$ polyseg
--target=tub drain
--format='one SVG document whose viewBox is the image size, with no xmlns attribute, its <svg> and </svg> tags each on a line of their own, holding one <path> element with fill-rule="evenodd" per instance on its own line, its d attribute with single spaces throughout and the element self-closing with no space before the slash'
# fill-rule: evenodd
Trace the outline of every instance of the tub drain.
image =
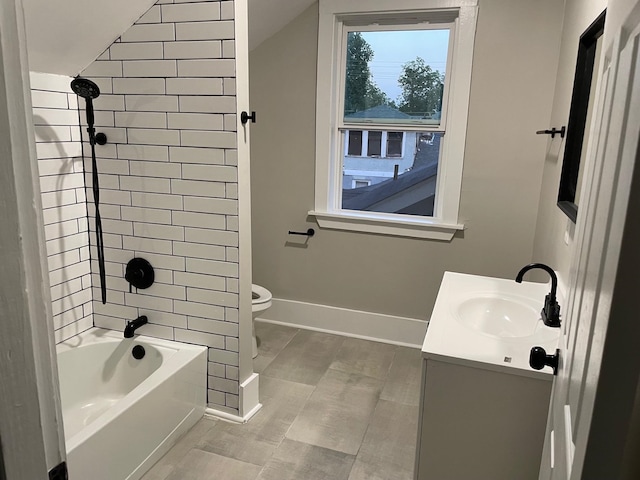
<svg viewBox="0 0 640 480">
<path fill-rule="evenodd" d="M 134 358 L 139 360 L 143 358 L 145 355 L 145 351 L 144 347 L 140 345 L 135 345 L 132 350 L 132 354 Z"/>
</svg>

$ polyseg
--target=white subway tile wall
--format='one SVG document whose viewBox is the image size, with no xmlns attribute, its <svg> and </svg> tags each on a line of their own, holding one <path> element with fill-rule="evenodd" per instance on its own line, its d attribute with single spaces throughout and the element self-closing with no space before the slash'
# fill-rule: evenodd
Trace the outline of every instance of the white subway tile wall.
<svg viewBox="0 0 640 480">
<path fill-rule="evenodd" d="M 38 163 L 44 213 L 46 246 L 51 290 L 55 342 L 59 343 L 93 326 L 92 293 L 88 247 L 89 243 L 87 221 L 86 196 L 84 190 L 84 182 L 77 96 L 70 89 L 71 77 L 31 72 L 30 77 Z"/>
<path fill-rule="evenodd" d="M 94 101 L 97 131 L 105 131 L 110 139 L 107 145 L 97 147 L 106 260 L 107 305 L 100 304 L 98 290 L 94 289 L 95 326 L 121 330 L 126 320 L 147 314 L 150 323 L 138 329 L 140 334 L 209 346 L 208 400 L 212 407 L 238 413 L 238 311 L 237 154 L 233 1 L 207 0 L 200 1 L 162 0 L 154 6 L 84 71 L 83 75 L 97 82 L 104 93 Z M 148 289 L 129 292 L 129 286 L 123 279 L 125 264 L 135 256 L 146 258 L 156 269 L 156 283 Z M 55 219 L 64 225 L 76 211 L 56 213 Z M 45 104 L 64 105 L 63 98 L 46 97 Z M 97 265 L 94 260 L 92 267 L 94 288 L 98 286 Z M 85 143 L 85 168 L 91 172 L 87 147 Z M 89 216 L 93 218 L 92 195 L 89 190 Z M 75 207 L 69 197 L 64 206 Z M 69 236 L 79 235 L 78 226 Z M 72 179 L 80 185 L 82 178 Z"/>
</svg>

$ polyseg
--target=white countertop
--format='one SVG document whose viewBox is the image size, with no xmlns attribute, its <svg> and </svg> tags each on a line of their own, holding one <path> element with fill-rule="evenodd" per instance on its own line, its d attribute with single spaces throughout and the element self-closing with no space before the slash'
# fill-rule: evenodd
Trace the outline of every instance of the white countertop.
<svg viewBox="0 0 640 480">
<path fill-rule="evenodd" d="M 551 367 L 546 367 L 540 371 L 533 370 L 529 365 L 529 356 L 531 348 L 535 346 L 542 346 L 550 356 L 554 354 L 558 344 L 560 329 L 545 326 L 539 316 L 546 295 L 550 289 L 549 284 L 526 282 L 519 284 L 512 280 L 455 273 L 445 272 L 431 317 L 422 349 L 424 358 L 548 380 L 552 380 L 553 372 Z M 517 337 L 497 337 L 470 328 L 459 321 L 458 306 L 467 299 L 498 295 L 515 300 L 538 312 L 538 319 L 530 335 Z"/>
</svg>

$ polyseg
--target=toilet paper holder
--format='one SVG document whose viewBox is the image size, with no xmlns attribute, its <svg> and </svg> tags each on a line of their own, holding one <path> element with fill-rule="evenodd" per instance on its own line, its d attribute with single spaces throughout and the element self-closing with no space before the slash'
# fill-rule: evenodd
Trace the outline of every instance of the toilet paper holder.
<svg viewBox="0 0 640 480">
<path fill-rule="evenodd" d="M 299 235 L 303 236 L 312 237 L 315 235 L 315 231 L 313 228 L 309 228 L 306 232 L 293 231 L 289 230 L 288 233 L 290 235 Z"/>
</svg>

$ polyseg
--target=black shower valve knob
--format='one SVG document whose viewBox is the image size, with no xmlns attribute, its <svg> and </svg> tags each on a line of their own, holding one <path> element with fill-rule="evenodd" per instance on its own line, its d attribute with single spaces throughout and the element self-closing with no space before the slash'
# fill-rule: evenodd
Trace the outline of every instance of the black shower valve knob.
<svg viewBox="0 0 640 480">
<path fill-rule="evenodd" d="M 139 289 L 145 289 L 150 287 L 154 282 L 155 277 L 154 270 L 150 263 L 143 258 L 137 257 L 130 260 L 127 264 L 125 274 L 125 278 L 130 284 L 132 286 Z"/>
</svg>

